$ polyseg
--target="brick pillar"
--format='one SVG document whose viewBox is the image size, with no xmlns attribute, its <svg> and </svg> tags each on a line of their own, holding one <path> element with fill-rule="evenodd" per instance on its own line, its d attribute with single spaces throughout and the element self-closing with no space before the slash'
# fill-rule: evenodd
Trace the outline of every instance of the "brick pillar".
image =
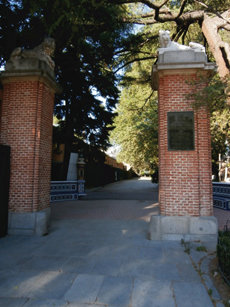
<svg viewBox="0 0 230 307">
<path fill-rule="evenodd" d="M 211 152 L 210 129 L 210 121 L 209 114 L 205 107 L 201 107 L 194 111 L 191 103 L 186 98 L 186 94 L 190 93 L 194 89 L 189 82 L 198 78 L 202 75 L 208 74 L 214 67 L 213 64 L 207 63 L 207 58 L 205 53 L 201 51 L 191 49 L 183 50 L 168 50 L 162 47 L 159 51 L 158 63 L 153 68 L 153 79 L 154 89 L 158 89 L 159 119 L 159 194 L 160 216 L 152 218 L 150 225 L 150 234 L 153 239 L 182 239 L 216 240 L 217 230 L 216 220 L 213 216 L 211 169 Z"/>
<path fill-rule="evenodd" d="M 1 74 L 1 81 L 3 85 L 3 96 L 1 110 L 2 114 L 0 132 L 0 143 L 11 146 L 11 169 L 10 184 L 9 207 L 9 217 L 8 234 L 31 234 L 36 233 L 41 235 L 46 233 L 48 225 L 50 213 L 50 184 L 51 162 L 52 134 L 52 127 L 54 96 L 57 89 L 52 69 L 43 60 L 26 58 L 17 63 L 17 67 L 11 63 L 6 66 L 6 70 Z"/>
<path fill-rule="evenodd" d="M 211 167 L 210 134 L 209 115 L 206 109 L 203 107 L 197 110 L 193 110 L 192 106 L 186 99 L 185 95 L 191 91 L 191 86 L 187 83 L 198 76 L 192 71 L 178 70 L 174 75 L 169 72 L 159 73 L 159 127 L 161 128 L 159 132 L 159 189 L 159 200 L 161 215 L 174 216 L 211 216 L 213 212 L 212 200 Z M 168 149 L 168 140 L 167 117 L 169 112 L 192 112 L 194 117 L 194 150 L 172 150 Z"/>
</svg>

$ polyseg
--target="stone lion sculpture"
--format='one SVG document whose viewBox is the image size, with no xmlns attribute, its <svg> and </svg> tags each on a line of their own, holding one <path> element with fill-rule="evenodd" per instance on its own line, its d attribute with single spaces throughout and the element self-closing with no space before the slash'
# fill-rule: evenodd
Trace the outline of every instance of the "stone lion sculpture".
<svg viewBox="0 0 230 307">
<path fill-rule="evenodd" d="M 9 61 L 12 63 L 16 62 L 20 59 L 36 58 L 47 63 L 49 67 L 53 70 L 55 65 L 54 62 L 51 57 L 53 55 L 55 48 L 55 40 L 52 38 L 45 38 L 43 42 L 39 45 L 36 47 L 32 49 L 23 49 L 20 47 L 18 47 L 11 53 Z"/>
<path fill-rule="evenodd" d="M 196 51 L 205 52 L 205 47 L 200 44 L 192 42 L 189 43 L 189 46 L 182 45 L 176 42 L 171 41 L 170 35 L 170 31 L 166 30 L 160 30 L 159 33 L 160 48 L 166 48 L 170 50 L 190 50 L 192 49 Z"/>
</svg>

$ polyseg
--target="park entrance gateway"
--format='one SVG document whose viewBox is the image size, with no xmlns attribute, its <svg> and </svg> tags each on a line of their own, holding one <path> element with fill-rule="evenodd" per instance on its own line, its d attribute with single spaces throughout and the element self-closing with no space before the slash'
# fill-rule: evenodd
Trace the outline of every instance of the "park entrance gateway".
<svg viewBox="0 0 230 307">
<path fill-rule="evenodd" d="M 170 41 L 168 31 L 161 31 L 160 35 L 161 45 L 157 64 L 153 68 L 153 88 L 159 92 L 159 161 L 160 171 L 159 190 L 160 216 L 152 216 L 150 224 L 150 238 L 159 240 L 164 239 L 180 239 L 217 240 L 217 222 L 213 215 L 211 169 L 211 153 L 209 119 L 209 114 L 204 106 L 194 110 L 186 98 L 186 94 L 191 92 L 191 87 L 187 81 L 198 79 L 200 74 L 206 75 L 214 69 L 214 65 L 208 62 L 203 46 L 193 43 L 188 47 Z M 32 50 L 15 49 L 6 65 L 6 69 L 1 75 L 1 81 L 3 88 L 0 92 L 2 96 L 0 126 L 0 143 L 11 148 L 11 166 L 9 200 L 9 217 L 8 234 L 46 234 L 48 229 L 50 210 L 49 204 L 52 133 L 52 122 L 54 95 L 59 90 L 55 82 L 54 65 L 50 56 L 54 48 L 54 42 L 50 39 L 46 39 L 42 44 Z"/>
<path fill-rule="evenodd" d="M 157 64 L 153 66 L 152 76 L 153 88 L 158 91 L 159 107 L 158 111 L 159 121 L 159 194 L 160 216 L 152 216 L 150 224 L 150 238 L 158 240 L 190 240 L 217 241 L 217 222 L 213 214 L 213 204 L 212 199 L 210 123 L 209 114 L 206 107 L 202 106 L 194 111 L 191 102 L 186 99 L 186 95 L 192 92 L 191 80 L 197 80 L 201 75 L 206 76 L 216 67 L 213 63 L 208 63 L 204 47 L 195 43 L 190 43 L 190 46 L 184 46 L 171 41 L 169 37 L 169 31 L 160 31 L 160 39 L 161 47 L 158 51 L 158 59 Z"/>
</svg>

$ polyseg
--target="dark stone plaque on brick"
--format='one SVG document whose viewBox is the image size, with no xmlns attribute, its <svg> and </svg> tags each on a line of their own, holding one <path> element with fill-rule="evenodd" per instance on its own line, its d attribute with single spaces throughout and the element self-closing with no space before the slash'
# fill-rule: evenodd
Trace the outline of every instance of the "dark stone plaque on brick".
<svg viewBox="0 0 230 307">
<path fill-rule="evenodd" d="M 190 111 L 186 112 L 168 112 L 168 119 L 167 117 L 168 123 L 168 150 L 194 150 L 194 112 Z"/>
</svg>

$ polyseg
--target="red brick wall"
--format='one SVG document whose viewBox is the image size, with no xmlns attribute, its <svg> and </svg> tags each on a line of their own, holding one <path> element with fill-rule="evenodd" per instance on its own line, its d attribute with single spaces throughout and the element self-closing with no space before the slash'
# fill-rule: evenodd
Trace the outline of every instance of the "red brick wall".
<svg viewBox="0 0 230 307">
<path fill-rule="evenodd" d="M 188 74 L 178 71 L 174 74 L 165 72 L 159 74 L 159 158 L 160 162 L 159 181 L 159 198 L 161 214 L 171 216 L 208 216 L 213 215 L 212 202 L 211 165 L 210 125 L 208 112 L 202 107 L 194 112 L 195 140 L 195 150 L 187 151 L 168 151 L 167 124 L 167 112 L 180 111 L 193 111 L 191 104 L 186 99 L 185 94 L 191 92 L 191 86 L 185 81 L 196 77 L 195 73 Z"/>
<path fill-rule="evenodd" d="M 52 136 L 52 120 L 54 96 L 54 91 L 50 89 L 43 81 L 37 78 L 31 79 L 10 78 L 3 80 L 4 87 L 2 109 L 2 116 L 0 142 L 11 146 L 11 168 L 10 189 L 9 210 L 12 212 L 31 212 L 43 209 L 49 207 L 50 182 L 51 160 Z"/>
</svg>

